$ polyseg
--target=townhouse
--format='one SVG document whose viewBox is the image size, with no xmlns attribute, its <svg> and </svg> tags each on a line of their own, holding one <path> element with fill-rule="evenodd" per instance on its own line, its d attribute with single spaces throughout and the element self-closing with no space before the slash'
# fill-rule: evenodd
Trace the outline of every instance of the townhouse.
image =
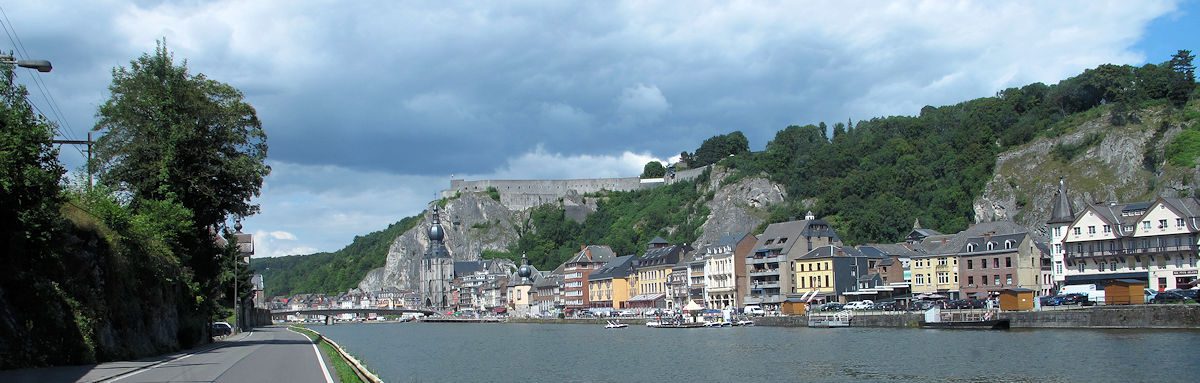
<svg viewBox="0 0 1200 383">
<path fill-rule="evenodd" d="M 852 247 L 837 245 L 830 245 L 816 248 L 796 259 L 792 266 L 797 291 L 803 292 L 811 298 L 806 301 L 813 302 L 846 301 L 845 294 L 859 290 L 859 282 L 862 277 L 869 276 L 868 270 L 876 267 L 885 257 L 878 255 L 867 255 Z"/>
<path fill-rule="evenodd" d="M 712 245 L 706 246 L 703 251 L 705 296 L 704 301 L 705 307 L 720 309 L 743 307 L 742 301 L 747 291 L 747 285 L 746 262 L 742 261 L 753 249 L 757 238 L 747 233 L 728 234 L 721 237 Z"/>
<path fill-rule="evenodd" d="M 795 287 L 794 260 L 816 248 L 832 245 L 840 246 L 841 242 L 837 235 L 827 222 L 815 218 L 812 212 L 808 212 L 804 220 L 786 222 L 771 224 L 756 240 L 753 252 L 745 257 L 748 279 L 748 290 L 743 300 L 745 304 L 757 304 L 768 310 L 777 310 L 789 295 L 798 296 Z"/>
<path fill-rule="evenodd" d="M 609 246 L 590 245 L 582 247 L 578 253 L 564 263 L 562 292 L 564 303 L 564 310 L 569 311 L 575 311 L 587 309 L 589 305 L 588 282 L 589 275 L 616 257 L 614 253 Z"/>
<path fill-rule="evenodd" d="M 633 265 L 638 258 L 637 254 L 617 257 L 589 275 L 588 281 L 589 291 L 589 304 L 593 311 L 606 311 L 623 309 L 627 307 L 627 302 L 631 297 L 631 291 L 630 276 L 634 273 Z"/>
<path fill-rule="evenodd" d="M 674 303 L 667 299 L 668 290 L 667 283 L 672 270 L 686 251 L 691 248 L 684 245 L 670 245 L 660 238 L 655 238 L 648 246 L 647 251 L 635 262 L 636 272 L 636 283 L 635 296 L 629 300 L 630 307 L 653 308 L 674 308 Z"/>
</svg>

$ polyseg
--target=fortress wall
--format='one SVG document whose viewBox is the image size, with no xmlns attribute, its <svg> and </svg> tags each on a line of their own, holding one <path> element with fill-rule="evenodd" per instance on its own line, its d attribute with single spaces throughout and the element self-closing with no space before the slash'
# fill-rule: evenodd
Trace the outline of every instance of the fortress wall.
<svg viewBox="0 0 1200 383">
<path fill-rule="evenodd" d="M 585 179 L 561 180 L 452 180 L 450 188 L 442 191 L 441 196 L 445 198 L 451 197 L 458 192 L 485 192 L 490 187 L 495 188 L 500 194 L 502 204 L 513 210 L 522 210 L 546 203 L 557 202 L 559 198 L 563 197 L 571 193 L 581 194 L 597 192 L 601 190 L 620 191 L 630 191 L 658 185 L 644 185 L 638 177 L 619 178 Z"/>
<path fill-rule="evenodd" d="M 692 180 L 698 177 L 706 170 L 712 166 L 710 165 L 702 167 L 691 169 L 687 169 L 675 172 L 674 177 L 668 177 L 667 183 L 671 183 L 683 181 Z"/>
</svg>

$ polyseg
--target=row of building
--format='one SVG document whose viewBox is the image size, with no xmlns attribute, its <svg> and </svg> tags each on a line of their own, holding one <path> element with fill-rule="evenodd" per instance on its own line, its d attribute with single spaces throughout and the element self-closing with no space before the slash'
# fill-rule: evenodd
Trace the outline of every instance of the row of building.
<svg viewBox="0 0 1200 383">
<path fill-rule="evenodd" d="M 810 214 L 803 219 L 769 225 L 762 234 L 726 234 L 714 243 L 672 244 L 657 237 L 639 254 L 618 255 L 605 245 L 582 245 L 579 252 L 553 270 L 539 271 L 531 265 L 502 260 L 454 262 L 448 254 L 436 209 L 428 233 L 431 244 L 421 263 L 420 291 L 402 294 L 409 298 L 388 301 L 391 305 L 543 315 L 647 309 L 724 309 L 758 305 L 768 310 L 783 310 L 788 302 L 820 303 L 833 301 L 987 298 L 1007 289 L 1030 289 L 1041 295 L 1055 295 L 1063 285 L 1106 283 L 1123 279 L 1142 280 L 1153 290 L 1193 287 L 1197 278 L 1197 234 L 1200 230 L 1200 201 L 1194 198 L 1161 198 L 1137 204 L 1095 203 L 1076 211 L 1070 202 L 1065 183 L 1061 182 L 1045 232 L 1033 232 L 1011 221 L 983 222 L 957 233 L 945 234 L 914 224 L 904 242 L 845 246 L 829 223 Z"/>
</svg>

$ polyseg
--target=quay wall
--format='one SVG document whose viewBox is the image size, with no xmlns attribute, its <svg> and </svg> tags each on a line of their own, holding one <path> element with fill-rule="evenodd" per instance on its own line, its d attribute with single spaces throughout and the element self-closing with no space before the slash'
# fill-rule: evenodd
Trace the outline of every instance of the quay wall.
<svg viewBox="0 0 1200 383">
<path fill-rule="evenodd" d="M 1143 306 L 1107 306 L 1023 312 L 1013 311 L 1001 312 L 997 318 L 1009 319 L 1011 328 L 1075 328 L 1108 329 L 1200 329 L 1200 305 L 1147 305 Z M 919 322 L 924 319 L 922 313 L 898 312 L 900 313 L 866 313 L 854 315 L 850 323 L 850 327 L 919 327 Z M 754 318 L 756 325 L 784 327 L 807 327 L 807 316 L 775 317 Z"/>
</svg>

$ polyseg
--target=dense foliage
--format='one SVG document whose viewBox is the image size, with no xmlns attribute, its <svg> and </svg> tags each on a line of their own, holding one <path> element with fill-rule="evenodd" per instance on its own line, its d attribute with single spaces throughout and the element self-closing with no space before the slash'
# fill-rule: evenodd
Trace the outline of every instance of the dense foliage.
<svg viewBox="0 0 1200 383">
<path fill-rule="evenodd" d="M 334 252 L 326 252 L 307 255 L 299 255 L 271 258 L 254 258 L 251 262 L 251 268 L 264 276 L 267 296 L 286 295 L 297 293 L 325 293 L 332 294 L 341 293 L 356 287 L 366 273 L 370 270 L 384 266 L 389 248 L 393 241 L 402 234 L 421 223 L 424 215 L 419 214 L 389 225 L 386 229 L 355 237 L 351 244 Z"/>
<path fill-rule="evenodd" d="M 896 116 L 835 125 L 833 137 L 827 140 L 824 125 L 791 126 L 779 132 L 762 153 L 750 153 L 723 160 L 722 164 L 738 169 L 743 174 L 765 173 L 788 188 L 789 200 L 771 214 L 772 223 L 800 216 L 811 207 L 817 214 L 828 218 L 847 243 L 900 240 L 916 217 L 926 226 L 946 232 L 962 231 L 973 218 L 972 202 L 992 176 L 996 155 L 1041 135 L 1057 136 L 1079 123 L 1078 119 L 1095 117 L 1084 112 L 1112 102 L 1120 120 L 1137 119 L 1136 109 L 1162 99 L 1181 106 L 1179 92 L 1195 93 L 1190 53 L 1182 50 L 1170 62 L 1139 67 L 1105 64 L 1051 86 L 1039 83 L 1002 90 L 995 95 L 944 107 L 925 106 L 918 117 Z M 1076 144 L 1056 146 L 1052 152 L 1057 159 L 1066 161 L 1102 140 L 1103 136 L 1090 136 Z M 1194 134 L 1188 133 L 1171 145 L 1174 162 L 1189 164 L 1195 151 Z M 804 204 L 815 197 L 815 207 Z"/>
<path fill-rule="evenodd" d="M 241 282 L 241 300 L 249 297 L 248 273 L 243 269 L 235 280 L 232 270 L 238 251 L 227 232 L 222 242 L 218 228 L 228 216 L 252 214 L 256 209 L 247 201 L 258 191 L 265 173 L 265 138 L 252 109 L 231 86 L 187 74 L 186 67 L 173 65 L 166 48 L 160 44 L 154 55 L 145 55 L 132 63 L 132 69 L 114 69 L 113 96 L 100 108 L 98 129 L 109 129 L 94 149 L 101 166 L 101 185 L 59 186 L 63 170 L 51 145 L 53 126 L 30 110 L 23 87 L 13 86 L 11 67 L 3 65 L 0 98 L 0 245 L 6 272 L 0 274 L 0 368 L 84 363 L 140 357 L 189 347 L 209 341 L 209 321 L 231 315 L 233 281 Z"/>
<path fill-rule="evenodd" d="M 741 131 L 735 131 L 728 134 L 711 137 L 702 142 L 699 148 L 693 153 L 681 152 L 681 160 L 687 164 L 690 168 L 698 168 L 712 164 L 725 158 L 732 155 L 736 155 L 749 152 L 749 141 Z"/>
<path fill-rule="evenodd" d="M 485 258 L 505 257 L 519 262 L 521 254 L 526 254 L 531 264 L 542 270 L 555 267 L 579 251 L 582 245 L 600 244 L 609 246 L 619 255 L 641 253 L 649 241 L 659 235 L 674 243 L 692 243 L 700 234 L 700 228 L 708 214 L 706 202 L 712 198 L 711 194 L 703 194 L 697 185 L 704 184 L 705 175 L 697 182 L 679 182 L 652 189 L 628 192 L 604 192 L 596 210 L 581 224 L 568 219 L 560 205 L 544 205 L 533 209 L 528 219 L 518 231 L 519 239 L 507 252 L 485 252 Z"/>
<path fill-rule="evenodd" d="M 660 178 L 664 177 L 666 173 L 666 169 L 661 162 L 657 161 L 649 161 L 644 167 L 642 174 L 641 173 L 640 178 L 644 179 L 651 178 Z"/>
</svg>

